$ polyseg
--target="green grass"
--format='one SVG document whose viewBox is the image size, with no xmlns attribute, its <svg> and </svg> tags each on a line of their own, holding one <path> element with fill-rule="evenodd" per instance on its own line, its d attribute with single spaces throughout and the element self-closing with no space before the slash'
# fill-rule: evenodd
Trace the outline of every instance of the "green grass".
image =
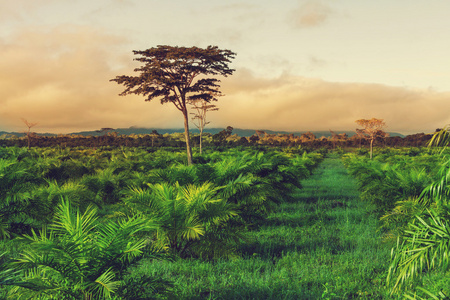
<svg viewBox="0 0 450 300">
<path fill-rule="evenodd" d="M 390 255 L 390 244 L 383 243 L 378 231 L 377 217 L 371 213 L 372 209 L 360 201 L 354 180 L 349 176 L 338 158 L 326 158 L 309 179 L 302 181 L 303 188 L 297 192 L 295 202 L 284 203 L 256 230 L 249 233 L 250 241 L 241 246 L 241 257 L 234 260 L 209 262 L 194 260 L 178 260 L 174 262 L 145 260 L 131 271 L 130 276 L 157 275 L 174 282 L 174 291 L 177 299 L 363 299 L 388 299 L 384 286 L 385 277 Z"/>
</svg>

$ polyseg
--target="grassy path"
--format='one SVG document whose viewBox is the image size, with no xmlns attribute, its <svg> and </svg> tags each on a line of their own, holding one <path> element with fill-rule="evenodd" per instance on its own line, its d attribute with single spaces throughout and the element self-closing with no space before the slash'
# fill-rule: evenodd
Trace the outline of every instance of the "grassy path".
<svg viewBox="0 0 450 300">
<path fill-rule="evenodd" d="M 326 158 L 307 181 L 302 182 L 304 188 L 298 192 L 295 202 L 282 204 L 259 229 L 251 232 L 254 241 L 242 247 L 242 258 L 230 261 L 206 262 L 197 261 L 157 262 L 145 263 L 135 270 L 133 277 L 142 274 L 157 274 L 175 282 L 175 289 L 180 299 L 357 299 L 384 299 L 383 283 L 389 255 L 389 246 L 382 243 L 377 233 L 377 218 L 371 214 L 366 204 L 359 201 L 355 182 L 348 175 L 340 160 L 336 158 Z"/>
</svg>

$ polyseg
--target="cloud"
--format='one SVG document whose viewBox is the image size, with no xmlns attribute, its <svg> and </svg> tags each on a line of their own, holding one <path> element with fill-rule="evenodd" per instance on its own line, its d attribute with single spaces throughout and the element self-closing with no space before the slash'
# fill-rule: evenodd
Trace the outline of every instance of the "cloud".
<svg viewBox="0 0 450 300">
<path fill-rule="evenodd" d="M 196 32 L 189 31 L 183 34 L 185 40 L 189 41 L 189 43 L 202 44 L 208 45 L 212 43 L 215 44 L 226 44 L 232 46 L 238 46 L 241 42 L 251 43 L 254 37 L 248 36 L 247 32 L 257 31 L 261 31 L 261 29 L 267 22 L 267 13 L 261 5 L 242 3 L 215 3 L 211 1 L 206 4 L 200 6 L 194 5 L 188 9 L 189 14 L 183 13 L 188 19 L 190 26 L 198 28 Z M 180 35 L 174 37 L 175 41 L 180 41 Z M 260 41 L 256 39 L 255 43 Z"/>
<path fill-rule="evenodd" d="M 311 55 L 308 60 L 308 70 L 311 70 L 309 71 L 319 68 L 321 68 L 327 65 L 327 61 L 324 60 L 315 56 Z"/>
<path fill-rule="evenodd" d="M 64 26 L 56 28 L 37 27 L 16 32 L 9 38 L 0 41 L 0 130 L 17 131 L 26 130 L 21 118 L 38 123 L 33 129 L 39 132 L 61 133 L 110 127 L 114 128 L 136 126 L 165 128 L 170 127 L 183 127 L 182 114 L 170 104 L 161 105 L 158 100 L 147 103 L 142 96 L 118 97 L 123 87 L 109 80 L 123 74 L 132 75 L 135 64 L 128 39 L 84 26 Z M 211 121 L 210 127 L 225 127 L 285 130 L 352 130 L 356 128 L 355 120 L 372 117 L 385 119 L 389 130 L 406 133 L 430 132 L 449 123 L 450 93 L 366 83 L 338 82 L 328 82 L 323 80 L 298 76 L 286 72 L 274 77 L 256 75 L 252 70 L 236 66 L 237 70 L 232 76 L 222 79 L 222 90 L 225 96 L 220 98 L 217 104 L 220 109 L 207 118 Z"/>
<path fill-rule="evenodd" d="M 25 19 L 27 14 L 39 7 L 53 2 L 57 2 L 57 0 L 35 0 L 31 1 L 27 0 L 16 0 L 12 1 L 0 1 L 0 24 L 10 20 L 21 20 Z"/>
<path fill-rule="evenodd" d="M 42 28 L 27 29 L 15 33 L 9 40 L 0 40 L 0 130 L 23 130 L 23 122 L 19 119 L 24 118 L 31 122 L 40 123 L 34 129 L 39 132 L 46 131 L 60 133 L 81 130 L 90 130 L 102 127 L 117 127 L 135 125 L 143 125 L 154 122 L 167 125 L 167 121 L 175 120 L 175 115 L 171 112 L 166 113 L 157 103 L 150 105 L 144 102 L 143 98 L 137 96 L 118 97 L 123 87 L 108 81 L 118 75 L 132 74 L 132 53 L 123 51 L 124 45 L 129 46 L 127 39 L 87 27 L 77 26 L 63 26 L 56 29 Z"/>
<path fill-rule="evenodd" d="M 302 3 L 298 8 L 291 12 L 289 19 L 290 23 L 294 28 L 298 28 L 313 27 L 318 26 L 325 22 L 333 12 L 331 8 L 325 4 L 317 0 L 312 0 Z"/>
<path fill-rule="evenodd" d="M 222 98 L 218 104 L 220 111 L 215 115 L 211 126 L 228 126 L 261 129 L 294 130 L 352 130 L 356 128 L 355 120 L 363 118 L 380 118 L 385 120 L 390 131 L 397 131 L 405 133 L 424 132 L 432 132 L 436 128 L 441 127 L 450 121 L 448 114 L 450 107 L 448 100 L 450 93 L 446 92 L 439 93 L 428 90 L 416 90 L 379 84 L 361 83 L 329 82 L 318 79 L 308 78 L 286 74 L 276 78 L 259 78 L 247 70 L 237 71 L 235 75 L 223 81 L 223 90 L 226 96 Z"/>
</svg>

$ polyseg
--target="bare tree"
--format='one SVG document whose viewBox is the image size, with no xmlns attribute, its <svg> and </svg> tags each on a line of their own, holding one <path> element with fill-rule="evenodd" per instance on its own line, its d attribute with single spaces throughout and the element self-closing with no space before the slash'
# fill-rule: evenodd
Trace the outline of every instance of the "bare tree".
<svg viewBox="0 0 450 300">
<path fill-rule="evenodd" d="M 373 142 L 374 142 L 376 138 L 380 137 L 385 138 L 387 134 L 383 129 L 386 125 L 383 119 L 379 119 L 373 118 L 369 120 L 363 119 L 362 119 L 355 121 L 357 124 L 363 127 L 363 129 L 357 129 L 356 131 L 358 134 L 358 131 L 364 136 L 370 140 L 370 159 L 372 159 L 373 155 Z"/>
<path fill-rule="evenodd" d="M 31 128 L 37 125 L 39 123 L 32 123 L 27 121 L 26 119 L 22 118 L 22 120 L 28 128 L 28 129 L 25 133 L 27 137 L 28 147 L 29 150 L 30 148 L 30 144 L 32 136 L 36 135 L 35 134 L 31 132 Z"/>
<path fill-rule="evenodd" d="M 203 129 L 204 129 L 206 125 L 210 123 L 206 119 L 206 115 L 208 111 L 215 111 L 219 110 L 216 105 L 210 103 L 203 99 L 193 100 L 192 103 L 193 107 L 196 111 L 196 113 L 192 113 L 190 114 L 194 115 L 192 119 L 194 121 L 194 125 L 198 128 L 200 132 L 199 139 L 199 146 L 200 156 L 202 153 L 202 139 Z M 210 95 L 213 96 L 214 98 L 214 95 Z"/>
</svg>

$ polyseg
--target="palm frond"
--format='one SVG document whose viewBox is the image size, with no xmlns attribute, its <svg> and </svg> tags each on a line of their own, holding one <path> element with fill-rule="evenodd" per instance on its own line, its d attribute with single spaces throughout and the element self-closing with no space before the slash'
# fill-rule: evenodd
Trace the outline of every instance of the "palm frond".
<svg viewBox="0 0 450 300">
<path fill-rule="evenodd" d="M 55 214 L 55 220 L 53 224 L 53 228 L 62 234 L 67 233 L 72 236 L 76 238 L 82 237 L 86 237 L 88 233 L 92 231 L 97 225 L 97 209 L 91 205 L 87 208 L 83 214 L 78 211 L 74 212 L 68 200 L 63 200 L 58 207 Z"/>
<path fill-rule="evenodd" d="M 445 126 L 444 128 L 437 132 L 433 134 L 433 135 L 428 144 L 429 147 L 447 147 L 450 142 L 450 137 L 449 126 Z"/>
<path fill-rule="evenodd" d="M 25 273 L 22 282 L 15 282 L 14 286 L 27 288 L 29 292 L 17 289 L 17 293 L 22 295 L 27 294 L 27 298 L 40 297 L 44 293 L 48 294 L 47 299 L 65 299 L 64 295 L 77 298 L 81 295 L 92 296 L 96 299 L 111 299 L 111 293 L 115 292 L 120 285 L 120 281 L 113 280 L 118 273 L 126 268 L 132 260 L 143 254 L 142 249 L 146 247 L 149 242 L 145 239 L 139 239 L 135 236 L 150 225 L 148 220 L 136 216 L 116 221 L 107 219 L 100 223 L 95 209 L 89 208 L 83 213 L 73 210 L 68 202 L 63 200 L 57 209 L 56 217 L 54 223 L 49 226 L 49 230 L 45 227 L 38 233 L 32 230 L 32 235 L 25 236 L 21 239 L 28 241 L 30 249 L 22 252 L 20 258 L 15 260 L 11 265 Z"/>
<path fill-rule="evenodd" d="M 190 215 L 184 220 L 184 224 L 179 229 L 179 233 L 182 238 L 188 241 L 193 240 L 200 239 L 201 236 L 204 235 L 205 231 L 204 224 L 202 224 L 196 215 Z"/>
<path fill-rule="evenodd" d="M 94 282 L 89 288 L 89 292 L 87 292 L 96 298 L 94 299 L 111 299 L 111 294 L 116 292 L 121 285 L 121 281 L 113 281 L 115 278 L 115 274 L 110 268 L 101 274 Z"/>
<path fill-rule="evenodd" d="M 408 291 L 402 296 L 406 298 L 404 299 L 419 300 L 427 300 L 431 299 L 436 300 L 443 300 L 448 299 L 448 298 L 447 294 L 446 296 L 443 291 L 441 291 L 436 294 L 429 291 L 428 290 L 421 287 L 417 287 L 417 290 L 416 292 L 410 292 Z M 426 298 L 420 296 L 417 291 L 421 293 L 423 296 L 424 294 Z"/>
<path fill-rule="evenodd" d="M 422 217 L 416 216 L 418 222 L 410 222 L 402 237 L 403 241 L 397 243 L 397 247 L 392 249 L 392 261 L 389 268 L 387 280 L 388 284 L 392 285 L 392 293 L 397 292 L 415 280 L 420 275 L 423 270 L 428 270 L 438 268 L 448 269 L 450 261 L 450 224 L 449 220 L 440 217 L 432 210 L 427 210 L 427 214 Z"/>
</svg>

